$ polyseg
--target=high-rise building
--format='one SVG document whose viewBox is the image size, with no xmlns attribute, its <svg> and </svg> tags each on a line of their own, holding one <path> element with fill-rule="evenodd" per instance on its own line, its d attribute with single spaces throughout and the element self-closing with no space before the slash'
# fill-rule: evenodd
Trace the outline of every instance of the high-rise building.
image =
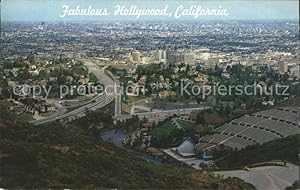
<svg viewBox="0 0 300 190">
<path fill-rule="evenodd" d="M 195 63 L 194 62 L 194 53 L 184 53 L 183 58 L 183 62 L 189 64 Z"/>
<path fill-rule="evenodd" d="M 159 62 L 160 63 L 166 63 L 166 51 L 164 50 L 156 50 L 154 53 L 154 57 L 155 61 Z"/>
<path fill-rule="evenodd" d="M 288 64 L 284 62 L 280 62 L 282 63 L 279 63 L 279 73 L 282 74 L 283 74 L 288 72 Z"/>
<path fill-rule="evenodd" d="M 194 63 L 194 59 L 195 57 L 194 53 L 188 52 L 184 53 L 182 52 L 168 51 L 166 54 L 167 63 L 171 64 L 178 63 L 186 63 L 190 64 Z"/>
<path fill-rule="evenodd" d="M 167 63 L 170 64 L 175 64 L 176 62 L 176 53 L 172 51 L 167 51 L 166 53 Z"/>
<path fill-rule="evenodd" d="M 161 61 L 163 58 L 163 50 L 157 50 L 155 53 L 155 60 L 157 61 Z"/>
<path fill-rule="evenodd" d="M 137 63 L 141 63 L 141 53 L 139 51 L 136 51 L 132 52 L 132 54 L 133 62 Z"/>
<path fill-rule="evenodd" d="M 166 59 L 167 58 L 166 55 L 166 51 L 164 49 L 162 52 L 162 59 Z"/>
<path fill-rule="evenodd" d="M 184 57 L 182 53 L 178 53 L 176 54 L 175 55 L 176 63 L 183 63 L 184 61 Z"/>
</svg>

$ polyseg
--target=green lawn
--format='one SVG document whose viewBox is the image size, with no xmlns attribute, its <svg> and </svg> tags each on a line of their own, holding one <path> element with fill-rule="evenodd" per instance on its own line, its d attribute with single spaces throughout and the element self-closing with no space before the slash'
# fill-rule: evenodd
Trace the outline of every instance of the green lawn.
<svg viewBox="0 0 300 190">
<path fill-rule="evenodd" d="M 193 128 L 196 126 L 191 122 L 179 119 L 177 119 L 178 124 L 184 129 Z"/>
<path fill-rule="evenodd" d="M 167 119 L 162 123 L 157 126 L 159 127 L 157 127 L 151 131 L 151 142 L 154 147 L 163 147 L 165 148 L 179 145 L 181 143 L 184 136 L 184 132 L 183 131 L 176 128 L 177 127 L 172 126 L 172 123 L 170 119 Z"/>
<path fill-rule="evenodd" d="M 153 136 L 157 136 L 159 137 L 163 136 L 167 136 L 171 134 L 172 132 L 177 130 L 173 125 L 172 127 L 172 123 L 170 119 L 168 119 L 165 121 L 160 125 L 156 128 L 151 131 L 151 135 Z"/>
</svg>

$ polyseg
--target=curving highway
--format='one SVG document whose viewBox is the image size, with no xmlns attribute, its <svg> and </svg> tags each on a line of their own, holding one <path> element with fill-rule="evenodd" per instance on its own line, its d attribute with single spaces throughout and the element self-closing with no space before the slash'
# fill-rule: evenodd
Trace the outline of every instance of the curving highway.
<svg viewBox="0 0 300 190">
<path fill-rule="evenodd" d="M 97 78 L 101 84 L 103 84 L 106 90 L 92 98 L 87 104 L 79 108 L 69 112 L 63 114 L 59 116 L 56 115 L 45 118 L 38 120 L 32 121 L 33 125 L 38 125 L 56 121 L 71 121 L 81 117 L 85 117 L 87 109 L 88 110 L 92 110 L 94 111 L 103 107 L 110 103 L 114 100 L 115 94 L 114 85 L 115 87 L 115 81 L 107 75 L 106 76 L 105 69 L 109 66 L 106 66 L 101 69 L 98 68 L 98 66 L 91 62 L 86 62 L 85 64 L 89 69 Z"/>
</svg>

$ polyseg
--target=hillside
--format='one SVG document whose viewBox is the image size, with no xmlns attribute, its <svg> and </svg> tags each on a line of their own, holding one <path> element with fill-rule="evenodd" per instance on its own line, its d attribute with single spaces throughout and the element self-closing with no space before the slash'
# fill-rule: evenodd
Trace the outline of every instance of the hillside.
<svg viewBox="0 0 300 190">
<path fill-rule="evenodd" d="M 0 138 L 0 187 L 5 188 L 109 188 L 120 188 L 124 189 L 149 188 L 169 188 L 167 189 L 181 188 L 200 189 L 205 188 L 214 189 L 218 188 L 227 189 L 253 188 L 253 186 L 245 183 L 238 179 L 216 179 L 204 173 L 181 169 L 173 165 L 156 165 L 137 159 L 125 151 L 118 149 L 95 138 L 95 133 L 85 127 L 72 124 L 64 126 L 58 124 L 54 124 L 46 126 L 22 126 L 2 123 L 0 130 L 1 137 Z"/>
<path fill-rule="evenodd" d="M 300 135 L 299 134 L 291 136 L 285 138 L 279 139 L 259 145 L 259 144 L 247 147 L 245 149 L 238 151 L 233 151 L 228 155 L 220 159 L 216 162 L 217 166 L 225 169 L 243 167 L 243 166 L 262 162 L 274 160 L 284 160 L 299 164 L 298 155 L 300 151 Z"/>
</svg>

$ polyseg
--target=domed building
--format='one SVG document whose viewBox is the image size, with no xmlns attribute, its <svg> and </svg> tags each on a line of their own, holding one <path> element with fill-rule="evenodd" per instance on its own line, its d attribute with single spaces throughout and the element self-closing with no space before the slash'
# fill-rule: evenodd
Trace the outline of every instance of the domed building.
<svg viewBox="0 0 300 190">
<path fill-rule="evenodd" d="M 183 157 L 192 157 L 196 155 L 195 148 L 195 142 L 190 138 L 189 138 L 185 140 L 181 145 L 176 148 L 173 149 L 173 151 L 174 151 L 178 154 Z"/>
</svg>

